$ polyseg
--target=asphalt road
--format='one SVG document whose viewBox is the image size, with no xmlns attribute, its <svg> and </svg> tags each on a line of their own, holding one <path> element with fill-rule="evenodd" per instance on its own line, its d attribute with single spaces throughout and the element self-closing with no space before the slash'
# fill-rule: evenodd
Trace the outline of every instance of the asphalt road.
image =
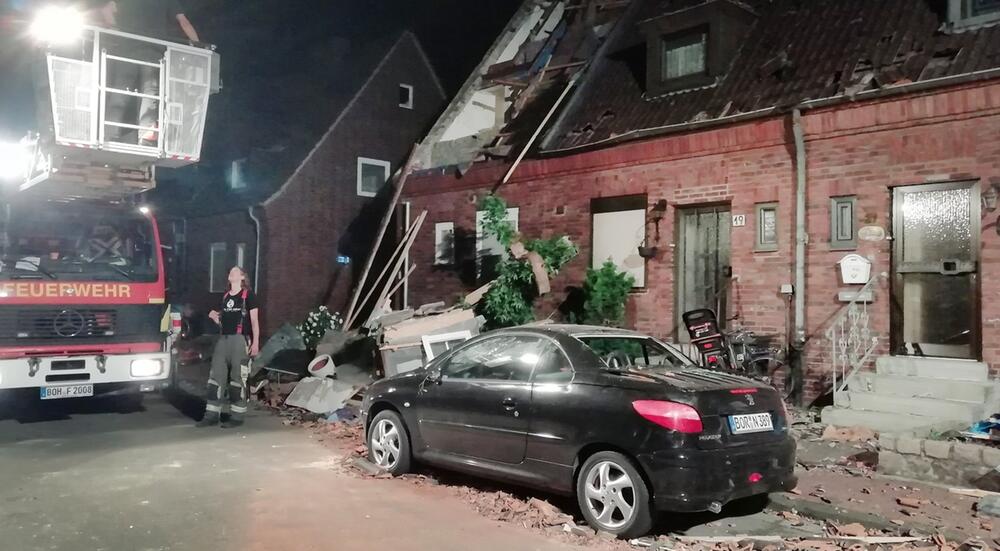
<svg viewBox="0 0 1000 551">
<path fill-rule="evenodd" d="M 246 427 L 236 430 L 194 428 L 190 415 L 200 415 L 197 401 L 173 402 L 153 394 L 138 411 L 123 411 L 113 400 L 12 404 L 8 396 L 0 406 L 0 550 L 120 551 L 165 550 L 217 551 L 338 549 L 453 550 L 479 549 L 562 550 L 571 547 L 509 524 L 502 525 L 483 518 L 462 501 L 396 481 L 364 480 L 342 473 L 337 456 L 302 430 L 285 428 L 275 416 L 259 413 L 251 416 Z"/>
</svg>

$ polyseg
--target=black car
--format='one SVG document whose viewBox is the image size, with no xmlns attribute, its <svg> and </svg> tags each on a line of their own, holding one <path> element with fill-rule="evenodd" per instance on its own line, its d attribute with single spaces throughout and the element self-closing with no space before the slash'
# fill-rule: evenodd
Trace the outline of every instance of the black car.
<svg viewBox="0 0 1000 551">
<path fill-rule="evenodd" d="M 394 474 L 406 473 L 414 460 L 499 480 L 575 496 L 590 526 L 624 537 L 639 537 L 651 528 L 654 511 L 719 511 L 725 503 L 741 498 L 794 488 L 795 441 L 789 434 L 785 406 L 773 388 L 745 378 L 699 368 L 671 346 L 641 334 L 617 329 L 568 325 L 539 325 L 506 329 L 483 334 L 434 359 L 426 368 L 377 382 L 366 393 L 363 410 L 370 460 Z"/>
</svg>

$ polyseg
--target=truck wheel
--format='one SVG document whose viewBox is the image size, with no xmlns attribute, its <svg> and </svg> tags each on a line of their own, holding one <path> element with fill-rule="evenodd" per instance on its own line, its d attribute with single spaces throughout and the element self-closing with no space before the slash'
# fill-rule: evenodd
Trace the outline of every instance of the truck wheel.
<svg viewBox="0 0 1000 551">
<path fill-rule="evenodd" d="M 579 473 L 576 486 L 577 499 L 582 512 L 590 526 L 598 530 L 610 533 L 622 538 L 634 538 L 646 535 L 652 527 L 653 516 L 649 492 L 644 480 L 629 458 L 617 452 L 605 451 L 591 455 L 585 462 Z"/>
</svg>

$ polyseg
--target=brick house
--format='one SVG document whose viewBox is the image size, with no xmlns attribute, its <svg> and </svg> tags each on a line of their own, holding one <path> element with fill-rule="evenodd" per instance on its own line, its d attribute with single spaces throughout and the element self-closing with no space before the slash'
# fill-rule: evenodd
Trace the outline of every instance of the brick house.
<svg viewBox="0 0 1000 551">
<path fill-rule="evenodd" d="M 833 388 L 834 349 L 838 350 L 838 407 L 827 410 L 830 421 L 909 430 L 945 421 L 959 426 L 994 412 L 997 385 L 988 380 L 1000 373 L 1000 273 L 996 207 L 1000 165 L 1000 4 L 971 0 L 911 1 L 905 0 L 728 1 L 633 0 L 600 48 L 585 60 L 588 66 L 565 102 L 551 104 L 552 118 L 511 176 L 515 153 L 488 155 L 459 169 L 432 158 L 404 194 L 412 209 L 429 211 L 427 223 L 456 236 L 454 252 L 442 247 L 441 231 L 419 240 L 410 253 L 418 267 L 409 284 L 412 303 L 452 298 L 476 284 L 467 267 L 485 253 L 483 242 L 462 248 L 460 236 L 477 235 L 476 199 L 494 189 L 511 204 L 510 216 L 527 236 L 568 233 L 582 250 L 537 307 L 547 317 L 566 296 L 558 291 L 581 283 L 586 269 L 611 259 L 638 279 L 628 305 L 628 325 L 667 339 L 685 340 L 679 314 L 702 306 L 722 311 L 727 324 L 803 348 L 806 399 L 811 400 Z M 849 253 L 870 261 L 873 280 L 866 286 L 844 283 L 837 265 Z M 640 244 L 657 248 L 651 259 L 638 256 Z M 432 130 L 438 148 L 449 150 L 453 145 Z M 845 390 L 843 375 L 859 367 Z M 805 209 L 797 208 L 798 190 L 803 189 Z M 456 126 L 454 117 L 438 124 Z"/>
<path fill-rule="evenodd" d="M 325 125 L 308 147 L 274 147 L 228 164 L 224 177 L 201 184 L 183 202 L 164 204 L 168 241 L 176 244 L 172 303 L 186 303 L 203 312 L 213 308 L 216 298 L 225 288 L 226 274 L 232 265 L 241 265 L 248 271 L 261 298 L 264 335 L 270 334 L 284 322 L 298 323 L 310 309 L 322 304 L 340 310 L 353 281 L 355 267 L 363 260 L 384 206 L 382 188 L 442 109 L 447 97 L 415 34 L 404 32 L 392 43 L 364 47 L 367 57 L 351 60 L 353 70 L 344 72 L 340 87 L 350 92 L 330 100 L 336 103 L 332 120 L 311 122 Z M 158 196 L 167 200 L 177 188 L 162 187 L 169 192 Z M 326 110 L 305 110 L 303 113 L 330 112 Z"/>
</svg>

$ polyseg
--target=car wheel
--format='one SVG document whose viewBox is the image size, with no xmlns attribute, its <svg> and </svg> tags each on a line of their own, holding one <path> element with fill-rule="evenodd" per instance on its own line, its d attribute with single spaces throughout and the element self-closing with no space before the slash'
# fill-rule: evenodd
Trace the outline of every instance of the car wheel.
<svg viewBox="0 0 1000 551">
<path fill-rule="evenodd" d="M 652 526 L 653 519 L 649 493 L 646 483 L 630 459 L 617 452 L 604 451 L 594 454 L 587 459 L 580 471 L 577 482 L 577 497 L 579 505 L 587 521 L 593 528 L 625 538 L 639 537 L 648 533 Z"/>
<path fill-rule="evenodd" d="M 394 475 L 404 474 L 409 471 L 411 462 L 411 449 L 407 431 L 402 420 L 396 412 L 389 410 L 385 410 L 376 415 L 372 421 L 368 434 L 368 441 L 369 459 L 379 467 Z"/>
</svg>

